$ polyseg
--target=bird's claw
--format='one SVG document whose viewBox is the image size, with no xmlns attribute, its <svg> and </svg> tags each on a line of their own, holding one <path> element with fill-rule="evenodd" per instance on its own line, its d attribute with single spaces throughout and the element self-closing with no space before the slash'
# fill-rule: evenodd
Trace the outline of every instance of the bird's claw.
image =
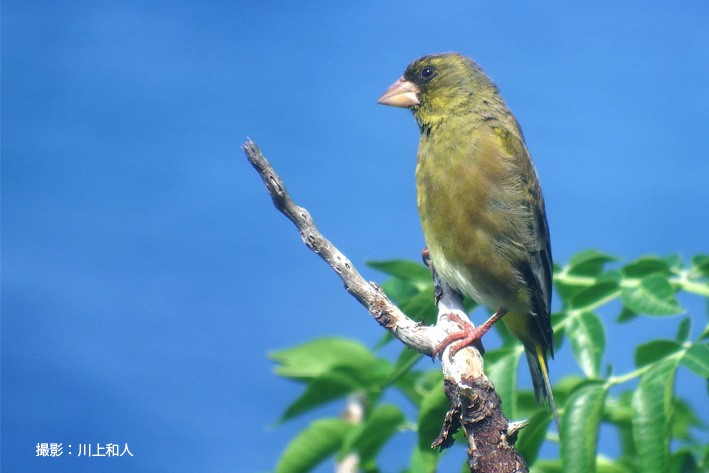
<svg viewBox="0 0 709 473">
<path fill-rule="evenodd" d="M 459 351 L 467 346 L 472 345 L 483 355 L 485 351 L 481 341 L 481 339 L 499 319 L 503 317 L 508 311 L 505 307 L 502 307 L 486 321 L 482 325 L 475 327 L 463 320 L 456 313 L 450 313 L 446 315 L 449 320 L 457 324 L 462 329 L 449 335 L 435 348 L 434 357 L 439 356 L 450 343 L 459 340 L 456 344 L 451 347 L 449 351 L 449 360 Z"/>
<path fill-rule="evenodd" d="M 458 341 L 454 345 L 450 347 L 449 354 L 449 359 L 452 359 L 454 355 L 462 349 L 472 344 L 482 354 L 484 354 L 484 348 L 481 342 L 481 338 L 487 330 L 482 330 L 482 327 L 475 327 L 462 319 L 456 313 L 450 313 L 446 315 L 449 320 L 457 324 L 461 330 L 450 334 L 440 343 L 438 344 L 434 353 L 434 357 L 439 357 L 446 348 L 452 343 Z"/>
</svg>

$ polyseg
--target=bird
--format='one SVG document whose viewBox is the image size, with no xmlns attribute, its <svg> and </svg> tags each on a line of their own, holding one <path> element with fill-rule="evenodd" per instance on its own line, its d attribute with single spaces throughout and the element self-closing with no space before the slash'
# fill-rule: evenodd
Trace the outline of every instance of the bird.
<svg viewBox="0 0 709 473">
<path fill-rule="evenodd" d="M 384 92 L 377 103 L 411 110 L 420 130 L 416 167 L 417 203 L 427 251 L 435 271 L 452 288 L 495 311 L 484 325 L 474 327 L 454 316 L 461 329 L 439 344 L 436 355 L 450 345 L 449 355 L 471 344 L 478 343 L 483 334 L 500 318 L 523 344 L 530 371 L 537 403 L 549 404 L 558 427 L 559 420 L 549 377 L 547 358 L 554 355 L 553 330 L 551 325 L 552 257 L 548 223 L 539 179 L 518 122 L 504 101 L 497 87 L 477 63 L 461 53 L 449 52 L 423 56 L 409 64 L 403 75 Z"/>
</svg>

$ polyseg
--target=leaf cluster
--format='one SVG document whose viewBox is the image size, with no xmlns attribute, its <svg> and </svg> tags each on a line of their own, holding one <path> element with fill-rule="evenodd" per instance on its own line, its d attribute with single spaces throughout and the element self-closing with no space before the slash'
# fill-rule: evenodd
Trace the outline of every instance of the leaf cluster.
<svg viewBox="0 0 709 473">
<path fill-rule="evenodd" d="M 706 427 L 688 403 L 684 402 L 675 381 L 678 369 L 687 369 L 691 376 L 709 379 L 709 324 L 692 340 L 692 324 L 699 324 L 700 315 L 675 317 L 685 313 L 676 296 L 682 292 L 709 299 L 709 256 L 695 256 L 688 265 L 679 257 L 646 256 L 624 264 L 616 257 L 590 249 L 575 255 L 565 266 L 556 266 L 554 280 L 562 309 L 552 317 L 558 353 L 568 356 L 562 349 L 567 340 L 580 374 L 563 377 L 553 388 L 561 414 L 561 431 L 557 436 L 548 410 L 536 406 L 532 392 L 519 386 L 517 375 L 523 348 L 502 324 L 495 325 L 503 344 L 485 354 L 485 370 L 503 401 L 504 413 L 511 419 L 528 418 L 529 424 L 520 433 L 516 446 L 534 472 L 632 473 L 647 472 L 696 472 L 709 468 L 709 447 L 695 432 L 706 433 Z M 440 370 L 433 368 L 420 369 L 421 355 L 405 347 L 392 362 L 382 354 L 383 348 L 393 340 L 387 333 L 372 349 L 354 340 L 338 338 L 320 339 L 270 354 L 277 365 L 276 374 L 304 384 L 304 392 L 284 411 L 283 422 L 337 400 L 360 403 L 364 414 L 356 421 L 335 416 L 314 421 L 292 440 L 279 460 L 276 471 L 294 473 L 310 471 L 327 458 L 339 460 L 356 453 L 361 472 L 380 472 L 380 452 L 396 435 L 415 430 L 418 440 L 412 447 L 405 473 L 435 472 L 441 455 L 429 447 L 438 434 L 449 403 L 443 392 Z M 424 266 L 408 261 L 369 262 L 370 266 L 389 275 L 382 288 L 408 316 L 428 324 L 435 323 L 436 315 L 430 274 Z M 667 318 L 667 332 L 676 334 L 672 338 L 648 340 L 635 347 L 634 370 L 615 375 L 606 354 L 606 326 L 622 332 L 626 323 L 639 317 Z M 620 454 L 613 459 L 597 452 L 601 426 L 617 431 Z M 544 443 L 558 444 L 559 458 L 537 459 Z M 409 406 L 398 406 L 384 400 L 387 392 L 397 392 L 409 401 Z M 613 309 L 618 312 L 616 319 L 608 323 L 599 314 Z M 461 458 L 462 472 L 468 468 Z M 466 301 L 471 310 L 475 303 Z"/>
</svg>

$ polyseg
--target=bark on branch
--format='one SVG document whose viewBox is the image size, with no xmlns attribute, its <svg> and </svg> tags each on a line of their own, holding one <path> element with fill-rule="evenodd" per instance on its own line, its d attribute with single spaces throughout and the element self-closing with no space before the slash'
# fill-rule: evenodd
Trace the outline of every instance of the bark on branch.
<svg viewBox="0 0 709 473">
<path fill-rule="evenodd" d="M 447 315 L 452 313 L 469 323 L 460 295 L 435 277 L 438 312 L 438 320 L 435 326 L 424 326 L 405 315 L 383 292 L 375 283 L 368 282 L 362 277 L 348 258 L 320 233 L 308 211 L 295 203 L 287 193 L 284 183 L 253 141 L 247 140 L 242 146 L 248 160 L 260 175 L 276 208 L 295 224 L 305 245 L 324 260 L 341 278 L 347 291 L 366 307 L 375 320 L 405 345 L 423 354 L 433 356 L 436 348 L 449 334 L 459 330 L 458 324 L 448 320 Z M 468 443 L 468 463 L 473 473 L 507 473 L 528 471 L 524 461 L 514 448 L 515 437 L 523 424 L 510 424 L 502 413 L 500 399 L 484 373 L 482 354 L 472 346 L 459 351 L 451 359 L 448 347 L 440 354 L 446 393 L 451 402 L 451 407 L 445 418 L 441 432 L 432 447 L 446 448 L 453 444 L 453 434 L 462 427 Z"/>
</svg>

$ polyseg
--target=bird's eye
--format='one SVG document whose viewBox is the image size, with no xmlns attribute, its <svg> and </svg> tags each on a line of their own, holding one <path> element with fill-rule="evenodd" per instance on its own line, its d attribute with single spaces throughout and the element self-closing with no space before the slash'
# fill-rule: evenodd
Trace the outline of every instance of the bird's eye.
<svg viewBox="0 0 709 473">
<path fill-rule="evenodd" d="M 422 69 L 420 73 L 420 77 L 425 80 L 430 80 L 433 76 L 435 73 L 435 68 L 431 67 L 432 66 L 427 66 Z"/>
</svg>

